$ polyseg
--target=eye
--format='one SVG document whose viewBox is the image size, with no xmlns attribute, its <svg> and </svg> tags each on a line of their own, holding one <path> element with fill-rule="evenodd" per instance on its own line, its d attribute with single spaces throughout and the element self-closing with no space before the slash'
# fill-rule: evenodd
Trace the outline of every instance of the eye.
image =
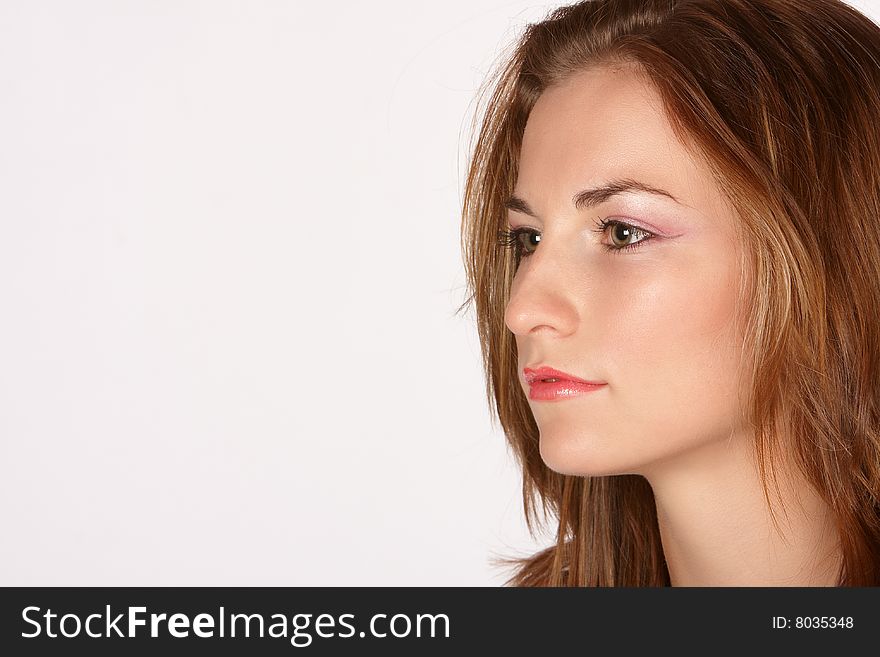
<svg viewBox="0 0 880 657">
<path fill-rule="evenodd" d="M 540 241 L 541 237 L 539 232 L 529 228 L 519 228 L 511 230 L 507 229 L 498 231 L 498 244 L 503 247 L 512 250 L 515 258 L 518 263 L 521 258 L 531 256 Z"/>
<path fill-rule="evenodd" d="M 595 231 L 603 235 L 609 227 L 612 228 L 611 233 L 611 244 L 602 244 L 606 251 L 616 253 L 641 247 L 646 242 L 654 237 L 654 234 L 621 221 L 605 219 L 597 221 Z M 629 241 L 632 237 L 641 235 L 644 236 L 636 241 Z"/>
</svg>

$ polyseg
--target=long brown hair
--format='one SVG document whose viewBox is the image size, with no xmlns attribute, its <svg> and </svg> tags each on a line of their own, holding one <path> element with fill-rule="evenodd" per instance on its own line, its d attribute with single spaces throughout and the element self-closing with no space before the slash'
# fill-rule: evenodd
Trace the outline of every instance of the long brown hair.
<svg viewBox="0 0 880 657">
<path fill-rule="evenodd" d="M 651 78 L 681 142 L 695 145 L 737 211 L 744 250 L 740 303 L 749 341 L 742 349 L 752 383 L 747 409 L 767 502 L 777 456 L 791 458 L 831 509 L 843 557 L 838 575 L 839 586 L 880 585 L 880 26 L 839 0 L 592 0 L 558 8 L 543 21 L 529 25 L 485 85 L 480 99 L 488 97 L 469 161 L 462 208 L 462 244 L 469 296 L 459 310 L 474 303 L 490 408 L 501 425 L 523 474 L 522 491 L 526 523 L 534 536 L 540 509 L 559 519 L 555 543 L 532 556 L 501 559 L 517 569 L 505 586 L 669 586 L 651 485 L 639 475 L 588 477 L 564 475 L 550 470 L 540 458 L 538 429 L 518 380 L 516 343 L 503 318 L 515 267 L 512 254 L 497 243 L 506 218 L 503 201 L 513 192 L 523 131 L 532 106 L 543 91 L 574 73 L 599 64 L 634 63 Z"/>
</svg>

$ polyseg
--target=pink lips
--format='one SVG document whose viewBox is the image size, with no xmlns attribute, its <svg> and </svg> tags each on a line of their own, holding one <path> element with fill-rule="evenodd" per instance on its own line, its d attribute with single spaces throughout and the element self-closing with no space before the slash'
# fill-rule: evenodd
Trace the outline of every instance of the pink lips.
<svg viewBox="0 0 880 657">
<path fill-rule="evenodd" d="M 530 387 L 529 396 L 531 400 L 548 401 L 569 398 L 586 393 L 595 391 L 604 387 L 607 383 L 596 381 L 588 381 L 546 366 L 535 368 L 523 368 L 524 378 Z M 555 381 L 546 381 L 546 379 L 555 379 Z"/>
</svg>

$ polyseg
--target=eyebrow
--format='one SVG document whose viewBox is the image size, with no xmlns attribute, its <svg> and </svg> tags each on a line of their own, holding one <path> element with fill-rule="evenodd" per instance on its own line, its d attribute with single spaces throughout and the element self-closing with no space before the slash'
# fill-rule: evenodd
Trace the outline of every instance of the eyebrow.
<svg viewBox="0 0 880 657">
<path fill-rule="evenodd" d="M 611 180 L 598 186 L 579 191 L 571 198 L 575 209 L 582 209 L 600 204 L 615 196 L 630 192 L 638 192 L 666 197 L 681 205 L 685 205 L 673 195 L 667 191 L 630 178 L 620 178 Z M 536 212 L 521 198 L 514 195 L 506 200 L 503 205 L 506 209 L 523 213 L 538 219 Z"/>
</svg>

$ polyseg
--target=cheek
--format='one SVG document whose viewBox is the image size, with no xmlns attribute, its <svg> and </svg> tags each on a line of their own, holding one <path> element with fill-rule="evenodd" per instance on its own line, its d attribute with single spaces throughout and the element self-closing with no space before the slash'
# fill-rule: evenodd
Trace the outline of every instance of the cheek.
<svg viewBox="0 0 880 657">
<path fill-rule="evenodd" d="M 606 341 L 611 347 L 608 366 L 617 385 L 615 392 L 630 421 L 649 426 L 674 430 L 682 440 L 694 440 L 694 434 L 713 433 L 728 425 L 735 407 L 737 387 L 736 370 L 740 354 L 739 340 L 735 330 L 734 312 L 738 267 L 725 259 L 705 258 L 672 267 L 657 266 L 646 271 L 645 280 L 633 282 L 614 316 L 612 331 L 617 337 Z"/>
</svg>

